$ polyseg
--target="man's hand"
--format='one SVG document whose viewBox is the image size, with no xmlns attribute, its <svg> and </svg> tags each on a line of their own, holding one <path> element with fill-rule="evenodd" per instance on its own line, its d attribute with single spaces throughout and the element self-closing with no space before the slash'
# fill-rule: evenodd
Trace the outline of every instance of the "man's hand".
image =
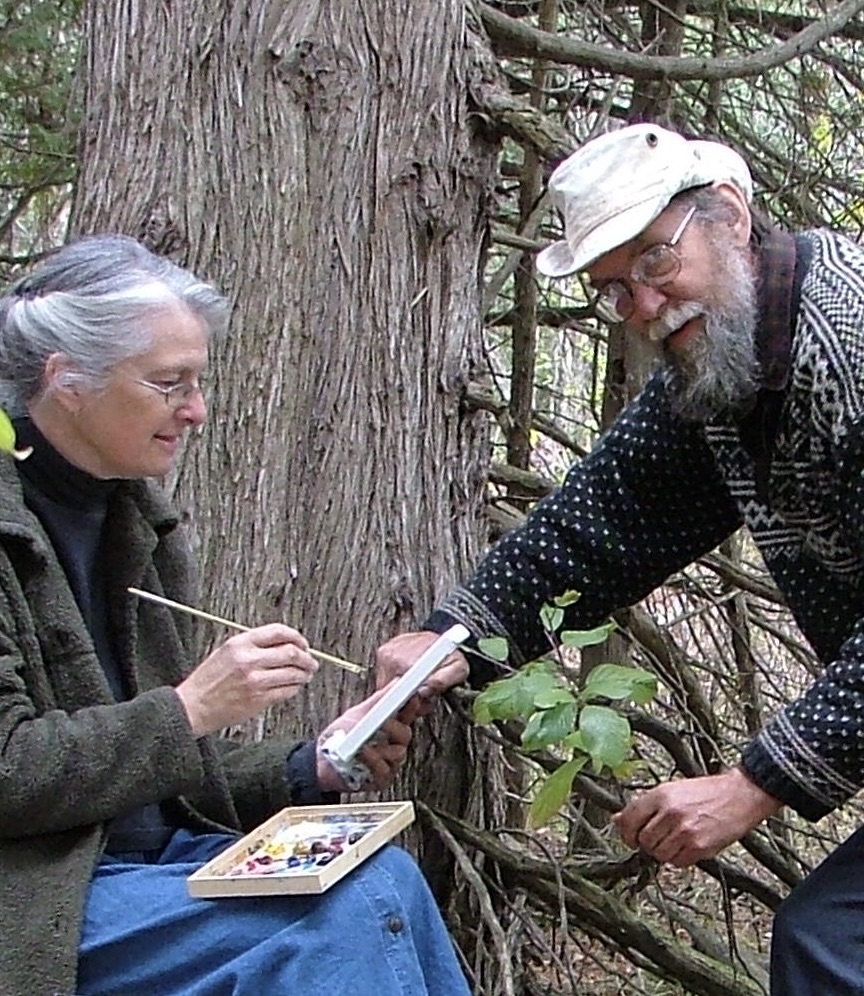
<svg viewBox="0 0 864 996">
<path fill-rule="evenodd" d="M 628 846 L 640 849 L 661 862 L 683 867 L 714 856 L 729 844 L 737 840 L 781 807 L 782 803 L 762 790 L 739 769 L 735 768 L 721 774 L 681 780 L 664 784 L 635 797 L 613 820 Z"/>
<path fill-rule="evenodd" d="M 420 703 L 416 695 L 404 705 L 398 714 L 385 722 L 374 738 L 363 747 L 358 756 L 370 773 L 370 782 L 363 788 L 383 790 L 389 785 L 404 762 L 412 735 L 411 725 L 417 716 Z M 387 688 L 382 688 L 362 702 L 352 707 L 326 727 L 318 739 L 317 768 L 319 787 L 323 791 L 351 792 L 336 770 L 323 754 L 320 746 L 336 730 L 350 731 L 382 697 Z"/>
<path fill-rule="evenodd" d="M 268 707 L 292 698 L 309 682 L 318 669 L 318 663 L 308 652 L 308 642 L 298 631 L 281 624 L 267 624 L 229 638 L 198 665 L 175 690 L 185 707 L 194 735 L 199 737 L 248 720 Z"/>
<path fill-rule="evenodd" d="M 440 635 L 429 631 L 420 631 L 398 635 L 380 647 L 376 655 L 376 687 L 381 688 L 403 674 Z M 434 672 L 420 688 L 418 693 L 421 699 L 428 699 L 436 697 L 449 689 L 461 683 L 467 678 L 469 670 L 467 660 L 460 652 L 454 651 Z"/>
</svg>

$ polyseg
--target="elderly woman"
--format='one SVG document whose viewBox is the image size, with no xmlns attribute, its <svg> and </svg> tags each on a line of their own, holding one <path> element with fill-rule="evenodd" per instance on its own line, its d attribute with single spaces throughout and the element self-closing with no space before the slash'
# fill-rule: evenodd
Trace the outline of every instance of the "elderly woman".
<svg viewBox="0 0 864 996">
<path fill-rule="evenodd" d="M 50 257 L 0 299 L 0 378 L 6 410 L 14 415 L 19 445 L 33 447 L 27 460 L 0 459 L 0 990 L 18 996 L 294 994 L 329 996 L 347 986 L 359 994 L 452 996 L 468 991 L 437 909 L 413 861 L 389 846 L 321 896 L 203 901 L 187 896 L 186 876 L 283 805 L 314 803 L 347 788 L 314 744 L 289 746 L 272 741 L 240 746 L 214 734 L 300 692 L 318 667 L 300 633 L 279 623 L 261 626 L 228 639 L 195 667 L 189 656 L 190 635 L 185 617 L 133 597 L 126 588 L 135 586 L 185 602 L 191 598 L 189 562 L 178 520 L 150 480 L 169 473 L 185 433 L 206 418 L 201 378 L 207 362 L 209 336 L 226 325 L 227 304 L 212 287 L 125 237 L 100 235 L 73 243 Z M 387 784 L 406 750 L 411 714 L 386 725 L 387 742 L 366 749 L 364 760 L 378 788 Z M 368 709 L 375 697 L 349 710 L 327 729 L 349 729 Z"/>
</svg>

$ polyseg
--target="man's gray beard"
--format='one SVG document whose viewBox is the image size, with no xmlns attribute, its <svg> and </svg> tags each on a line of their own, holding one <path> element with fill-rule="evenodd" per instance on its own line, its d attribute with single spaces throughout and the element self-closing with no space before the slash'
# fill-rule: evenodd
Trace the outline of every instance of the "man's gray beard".
<svg viewBox="0 0 864 996">
<path fill-rule="evenodd" d="M 686 303 L 663 317 L 664 323 L 679 329 L 689 315 L 705 315 L 705 331 L 695 335 L 681 352 L 663 349 L 669 398 L 674 411 L 686 420 L 704 423 L 723 411 L 740 411 L 758 390 L 758 364 L 755 344 L 758 313 L 756 281 L 747 258 L 737 250 L 729 247 L 715 246 L 717 283 L 723 290 L 726 300 L 710 305 Z"/>
</svg>

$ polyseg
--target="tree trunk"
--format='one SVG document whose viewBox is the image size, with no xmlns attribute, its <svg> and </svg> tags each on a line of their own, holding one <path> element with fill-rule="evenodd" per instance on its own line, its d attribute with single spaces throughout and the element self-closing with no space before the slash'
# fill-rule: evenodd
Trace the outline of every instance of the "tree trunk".
<svg viewBox="0 0 864 996">
<path fill-rule="evenodd" d="M 88 4 L 89 78 L 73 229 L 127 231 L 221 285 L 236 303 L 230 333 L 211 350 L 212 390 L 210 421 L 186 449 L 175 494 L 188 513 L 202 568 L 202 607 L 249 624 L 280 618 L 302 629 L 314 647 L 370 664 L 375 646 L 398 631 L 414 626 L 482 552 L 485 534 L 481 513 L 486 457 L 484 416 L 467 415 L 460 397 L 479 353 L 481 271 L 496 149 L 473 131 L 466 96 L 471 63 L 462 0 L 417 0 L 410 4 L 324 0 L 187 0 L 170 4 Z M 470 794 L 470 733 L 438 717 L 418 733 L 413 754 L 416 794 L 463 814 Z M 371 689 L 371 682 L 323 664 L 309 692 L 246 734 L 296 732 L 309 736 Z"/>
</svg>

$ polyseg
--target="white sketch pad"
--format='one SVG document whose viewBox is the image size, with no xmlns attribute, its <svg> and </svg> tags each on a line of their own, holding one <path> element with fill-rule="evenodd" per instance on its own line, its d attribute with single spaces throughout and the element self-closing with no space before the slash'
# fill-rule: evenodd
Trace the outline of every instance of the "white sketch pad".
<svg viewBox="0 0 864 996">
<path fill-rule="evenodd" d="M 405 704 L 424 682 L 455 649 L 469 637 L 469 630 L 461 624 L 456 624 L 439 637 L 408 669 L 388 690 L 370 711 L 341 739 L 327 742 L 327 754 L 343 764 L 348 764 L 367 741 L 371 739 L 381 726 Z"/>
</svg>

